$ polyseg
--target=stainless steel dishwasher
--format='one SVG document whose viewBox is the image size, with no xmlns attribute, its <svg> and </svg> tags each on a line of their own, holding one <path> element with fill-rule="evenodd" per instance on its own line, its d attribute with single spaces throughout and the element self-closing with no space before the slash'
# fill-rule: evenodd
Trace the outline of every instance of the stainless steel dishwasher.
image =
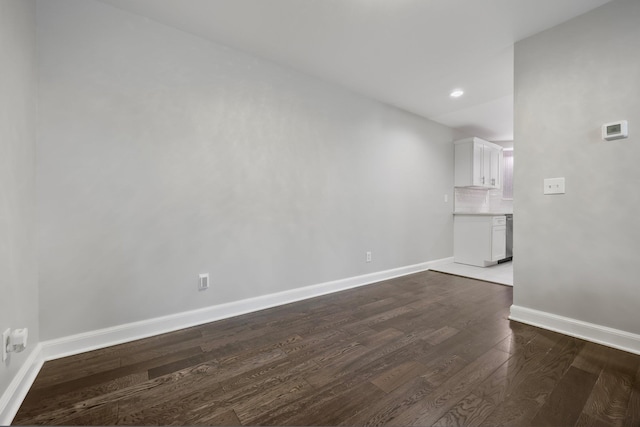
<svg viewBox="0 0 640 427">
<path fill-rule="evenodd" d="M 507 214 L 506 217 L 506 255 L 504 259 L 497 262 L 502 263 L 510 261 L 513 259 L 513 214 Z"/>
</svg>

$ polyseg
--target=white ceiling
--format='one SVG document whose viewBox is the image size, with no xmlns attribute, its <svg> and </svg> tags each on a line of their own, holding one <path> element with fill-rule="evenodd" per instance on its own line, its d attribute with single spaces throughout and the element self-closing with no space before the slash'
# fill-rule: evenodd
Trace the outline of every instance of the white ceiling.
<svg viewBox="0 0 640 427">
<path fill-rule="evenodd" d="M 100 0 L 107 3 L 203 37 L 297 69 L 348 88 L 354 91 L 489 140 L 498 141 L 513 139 L 513 46 L 515 42 L 584 13 L 612 0 Z M 464 88 L 465 95 L 457 99 L 450 98 L 449 93 L 455 88 Z"/>
</svg>

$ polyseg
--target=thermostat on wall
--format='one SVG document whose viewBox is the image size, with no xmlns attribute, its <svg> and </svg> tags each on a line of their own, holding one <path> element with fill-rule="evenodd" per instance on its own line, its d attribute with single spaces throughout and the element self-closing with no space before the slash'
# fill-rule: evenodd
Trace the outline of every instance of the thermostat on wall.
<svg viewBox="0 0 640 427">
<path fill-rule="evenodd" d="M 608 141 L 620 139 L 628 137 L 628 124 L 626 120 L 604 124 L 602 127 L 602 138 Z"/>
</svg>

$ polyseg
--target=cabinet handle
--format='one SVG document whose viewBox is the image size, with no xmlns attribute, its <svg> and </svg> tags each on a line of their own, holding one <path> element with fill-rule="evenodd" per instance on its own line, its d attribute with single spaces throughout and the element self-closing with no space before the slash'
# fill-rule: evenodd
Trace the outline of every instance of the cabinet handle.
<svg viewBox="0 0 640 427">
<path fill-rule="evenodd" d="M 485 184 L 485 177 L 482 177 L 482 184 Z"/>
<path fill-rule="evenodd" d="M 492 185 L 495 185 L 495 179 L 492 179 Z"/>
</svg>

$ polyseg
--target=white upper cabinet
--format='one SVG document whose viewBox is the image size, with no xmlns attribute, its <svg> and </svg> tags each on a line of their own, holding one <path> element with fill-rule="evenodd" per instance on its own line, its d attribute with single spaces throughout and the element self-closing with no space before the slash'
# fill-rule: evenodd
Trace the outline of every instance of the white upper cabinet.
<svg viewBox="0 0 640 427">
<path fill-rule="evenodd" d="M 461 140 L 455 142 L 455 187 L 501 188 L 501 176 L 503 149 L 497 145 L 474 137 Z"/>
<path fill-rule="evenodd" d="M 501 188 L 502 167 L 503 163 L 503 148 L 494 144 L 491 144 L 490 153 L 490 164 L 489 183 L 492 188 Z"/>
</svg>

